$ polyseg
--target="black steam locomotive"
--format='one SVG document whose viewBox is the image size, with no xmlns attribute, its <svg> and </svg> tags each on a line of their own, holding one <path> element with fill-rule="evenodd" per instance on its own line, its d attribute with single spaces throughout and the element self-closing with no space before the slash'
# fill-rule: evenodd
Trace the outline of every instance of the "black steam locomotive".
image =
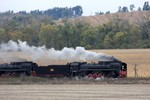
<svg viewBox="0 0 150 100">
<path fill-rule="evenodd" d="M 127 75 L 127 64 L 123 62 L 119 61 L 101 61 L 97 63 L 78 62 L 75 62 L 69 63 L 65 65 L 53 65 L 43 66 L 39 66 L 35 63 L 28 61 L 24 61 L 26 62 L 12 62 L 9 64 L 0 64 L 0 76 L 7 75 L 21 76 L 23 75 L 30 76 L 47 77 L 74 77 L 76 76 L 81 77 L 85 77 L 85 76 L 94 78 L 103 77 L 111 77 L 115 78 L 120 77 L 126 77 Z"/>
</svg>

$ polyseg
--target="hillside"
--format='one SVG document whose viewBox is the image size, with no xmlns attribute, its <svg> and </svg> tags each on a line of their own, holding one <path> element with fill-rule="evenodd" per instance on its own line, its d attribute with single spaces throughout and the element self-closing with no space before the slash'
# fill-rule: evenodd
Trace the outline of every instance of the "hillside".
<svg viewBox="0 0 150 100">
<path fill-rule="evenodd" d="M 89 23 L 94 26 L 101 25 L 110 21 L 115 18 L 119 18 L 127 20 L 131 23 L 136 24 L 143 22 L 145 20 L 150 20 L 150 12 L 148 11 L 140 11 L 142 12 L 138 11 L 134 11 L 136 12 L 129 12 L 119 13 L 105 14 L 101 15 L 89 16 L 84 16 L 76 18 L 73 18 L 69 19 L 69 22 L 73 22 L 73 23 L 82 21 L 88 23 Z"/>
<path fill-rule="evenodd" d="M 52 19 L 47 15 L 41 14 L 19 13 L 15 13 L 11 12 L 0 14 L 0 42 L 3 43 L 7 43 L 9 40 L 18 41 L 18 39 L 22 41 L 26 41 L 29 45 L 34 45 L 39 46 L 44 45 L 48 48 L 53 48 L 61 50 L 65 47 L 71 47 L 76 48 L 77 46 L 81 46 L 86 48 L 87 49 L 113 49 L 142 48 L 150 48 L 150 29 L 149 31 L 150 25 L 150 13 L 145 11 L 141 11 L 143 12 L 135 12 L 117 13 L 107 14 L 92 16 L 83 16 L 81 17 L 56 20 Z M 82 23 L 81 21 L 85 22 L 87 23 Z M 94 26 L 98 26 L 99 27 L 92 27 Z"/>
</svg>

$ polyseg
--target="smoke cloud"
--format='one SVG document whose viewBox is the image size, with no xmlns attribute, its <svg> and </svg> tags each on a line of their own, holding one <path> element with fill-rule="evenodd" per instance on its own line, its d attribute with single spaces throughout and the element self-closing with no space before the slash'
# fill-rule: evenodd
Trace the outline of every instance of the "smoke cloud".
<svg viewBox="0 0 150 100">
<path fill-rule="evenodd" d="M 25 59 L 27 60 L 31 60 L 38 63 L 40 62 L 44 62 L 42 64 L 46 63 L 47 64 L 59 63 L 64 62 L 82 61 L 94 62 L 99 61 L 112 61 L 116 59 L 112 56 L 102 53 L 97 53 L 86 50 L 82 47 L 70 48 L 65 47 L 61 50 L 55 50 L 54 48 L 48 49 L 44 46 L 37 47 L 35 46 L 30 46 L 26 43 L 28 42 L 23 42 L 19 40 L 17 41 L 19 42 L 15 42 L 11 40 L 7 43 L 4 43 L 0 44 L 0 58 L 1 62 L 5 62 L 20 61 L 24 61 Z M 26 56 L 25 58 L 23 57 Z"/>
</svg>

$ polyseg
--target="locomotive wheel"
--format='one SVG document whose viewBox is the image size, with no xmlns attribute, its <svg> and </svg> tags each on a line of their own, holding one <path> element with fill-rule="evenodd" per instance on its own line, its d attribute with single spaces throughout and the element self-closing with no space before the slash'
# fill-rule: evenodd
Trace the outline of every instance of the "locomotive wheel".
<svg viewBox="0 0 150 100">
<path fill-rule="evenodd" d="M 27 76 L 26 72 L 17 72 L 15 75 L 18 77 L 22 77 Z"/>
<path fill-rule="evenodd" d="M 96 73 L 95 74 L 94 72 L 93 77 L 95 80 L 98 76 L 98 74 Z"/>
<path fill-rule="evenodd" d="M 88 74 L 88 78 L 93 78 L 93 75 L 92 74 Z"/>
<path fill-rule="evenodd" d="M 21 78 L 23 75 L 23 77 L 28 75 L 27 74 L 26 72 L 21 72 L 23 73 L 20 73 Z"/>
<path fill-rule="evenodd" d="M 2 74 L 3 73 L 0 73 L 0 77 Z"/>
<path fill-rule="evenodd" d="M 100 73 L 96 76 L 99 78 L 103 76 L 104 75 Z"/>
<path fill-rule="evenodd" d="M 101 73 L 95 73 L 91 74 L 88 74 L 88 78 L 93 78 L 94 79 L 99 78 L 103 76 Z"/>
<path fill-rule="evenodd" d="M 109 72 L 109 75 L 108 76 L 113 78 L 117 78 L 118 76 L 117 72 L 113 71 Z"/>
</svg>

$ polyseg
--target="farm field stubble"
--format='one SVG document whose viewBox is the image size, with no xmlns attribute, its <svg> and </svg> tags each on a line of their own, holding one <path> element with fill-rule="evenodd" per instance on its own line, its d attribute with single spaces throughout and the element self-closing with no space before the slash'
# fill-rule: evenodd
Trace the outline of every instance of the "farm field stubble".
<svg viewBox="0 0 150 100">
<path fill-rule="evenodd" d="M 0 88 L 0 100 L 134 100 L 150 100 L 150 85 L 148 84 L 143 84 L 145 85 L 139 84 L 129 84 L 123 85 L 119 84 L 115 85 L 116 84 L 111 85 L 105 84 L 65 84 L 62 85 L 60 84 L 50 85 L 39 85 L 33 84 L 35 85 L 1 85 Z"/>
</svg>

